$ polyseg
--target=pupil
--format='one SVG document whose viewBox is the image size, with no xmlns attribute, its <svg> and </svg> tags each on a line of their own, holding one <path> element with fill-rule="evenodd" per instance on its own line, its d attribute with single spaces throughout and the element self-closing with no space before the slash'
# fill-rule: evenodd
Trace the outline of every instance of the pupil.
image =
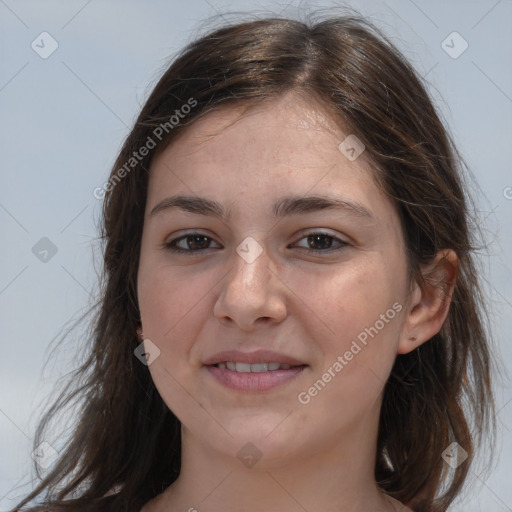
<svg viewBox="0 0 512 512">
<path fill-rule="evenodd" d="M 331 247 L 332 243 L 331 237 L 328 235 L 321 234 L 319 235 L 310 235 L 308 238 L 308 242 L 309 244 L 313 243 L 314 247 L 311 248 L 318 249 L 327 248 Z M 329 238 L 329 243 L 325 244 L 320 243 L 321 248 L 317 246 L 317 242 L 321 241 L 322 239 L 325 243 Z"/>
<path fill-rule="evenodd" d="M 203 235 L 199 235 L 197 236 L 189 236 L 188 239 L 189 244 L 188 242 L 189 249 L 198 249 L 205 248 L 201 246 L 201 242 L 207 242 L 208 239 L 209 238 Z M 197 243 L 197 246 L 194 245 Z M 190 243 L 191 241 L 192 239 L 192 243 Z"/>
</svg>

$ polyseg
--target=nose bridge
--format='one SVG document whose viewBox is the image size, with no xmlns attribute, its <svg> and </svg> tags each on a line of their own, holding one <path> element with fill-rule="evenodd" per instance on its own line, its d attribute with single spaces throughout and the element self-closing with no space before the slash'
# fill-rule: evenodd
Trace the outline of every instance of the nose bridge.
<svg viewBox="0 0 512 512">
<path fill-rule="evenodd" d="M 215 315 L 220 318 L 229 318 L 241 327 L 249 328 L 258 318 L 281 320 L 285 314 L 285 307 L 277 277 L 272 270 L 272 259 L 263 244 L 257 241 L 255 236 L 247 236 L 237 247 L 230 262 L 231 268 L 225 277 L 224 284 L 214 309 Z"/>
<path fill-rule="evenodd" d="M 236 287 L 240 286 L 242 290 L 249 291 L 256 294 L 265 294 L 268 292 L 267 288 L 272 275 L 269 267 L 270 261 L 268 250 L 263 246 L 262 237 L 258 237 L 260 242 L 253 236 L 247 236 L 236 248 L 233 265 L 230 280 Z"/>
</svg>

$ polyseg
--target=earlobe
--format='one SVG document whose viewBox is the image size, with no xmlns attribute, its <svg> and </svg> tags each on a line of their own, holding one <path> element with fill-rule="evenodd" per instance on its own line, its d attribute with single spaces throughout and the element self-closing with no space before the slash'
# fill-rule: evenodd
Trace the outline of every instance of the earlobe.
<svg viewBox="0 0 512 512">
<path fill-rule="evenodd" d="M 415 283 L 408 311 L 400 337 L 397 352 L 401 354 L 409 353 L 431 338 L 440 331 L 447 317 L 457 276 L 458 266 L 458 258 L 455 252 L 449 248 L 438 252 L 433 262 L 422 269 L 422 282 Z"/>
</svg>

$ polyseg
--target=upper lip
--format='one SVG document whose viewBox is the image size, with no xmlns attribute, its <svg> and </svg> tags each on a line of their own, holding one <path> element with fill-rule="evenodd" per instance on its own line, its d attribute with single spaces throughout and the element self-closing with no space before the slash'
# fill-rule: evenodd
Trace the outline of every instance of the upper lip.
<svg viewBox="0 0 512 512">
<path fill-rule="evenodd" d="M 226 351 L 219 352 L 207 358 L 203 363 L 205 365 L 213 365 L 224 362 L 238 362 L 252 364 L 276 362 L 274 363 L 287 364 L 294 366 L 305 365 L 305 363 L 290 356 L 269 350 L 256 350 L 249 352 L 243 352 L 236 350 L 228 350 Z"/>
</svg>

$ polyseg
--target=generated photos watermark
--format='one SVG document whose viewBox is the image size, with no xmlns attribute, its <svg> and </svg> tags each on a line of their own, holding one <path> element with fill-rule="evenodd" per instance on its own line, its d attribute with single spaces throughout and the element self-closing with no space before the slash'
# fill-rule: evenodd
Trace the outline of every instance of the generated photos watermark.
<svg viewBox="0 0 512 512">
<path fill-rule="evenodd" d="M 147 338 L 142 341 L 134 351 L 135 357 L 146 366 L 149 366 L 160 356 L 161 352 L 158 346 L 149 339 Z"/>
<path fill-rule="evenodd" d="M 125 177 L 130 173 L 132 169 L 148 155 L 150 151 L 156 147 L 158 142 L 162 141 L 164 134 L 168 134 L 172 130 L 185 118 L 198 103 L 192 96 L 188 101 L 181 106 L 180 109 L 176 109 L 174 114 L 166 122 L 162 123 L 153 130 L 152 135 L 148 136 L 145 142 L 138 150 L 133 152 L 132 156 L 116 171 L 102 187 L 96 187 L 93 191 L 93 196 L 97 199 L 103 199 L 108 191 L 109 192 Z"/>
<path fill-rule="evenodd" d="M 355 356 L 361 352 L 368 344 L 369 338 L 373 339 L 403 308 L 400 303 L 396 302 L 385 313 L 380 315 L 379 319 L 371 326 L 366 328 L 357 335 L 357 339 L 353 340 L 349 349 L 343 355 L 339 355 L 332 365 L 323 373 L 321 377 L 314 382 L 307 390 L 300 392 L 297 397 L 300 404 L 306 405 L 325 388 L 327 384 L 343 370 Z"/>
<path fill-rule="evenodd" d="M 466 450 L 462 446 L 456 442 L 453 442 L 443 451 L 441 455 L 443 459 L 451 468 L 455 469 L 461 465 L 468 458 L 468 454 Z"/>
<path fill-rule="evenodd" d="M 355 161 L 365 150 L 365 146 L 361 140 L 354 134 L 349 134 L 343 141 L 342 140 L 338 146 L 339 151 L 350 161 Z"/>
</svg>

